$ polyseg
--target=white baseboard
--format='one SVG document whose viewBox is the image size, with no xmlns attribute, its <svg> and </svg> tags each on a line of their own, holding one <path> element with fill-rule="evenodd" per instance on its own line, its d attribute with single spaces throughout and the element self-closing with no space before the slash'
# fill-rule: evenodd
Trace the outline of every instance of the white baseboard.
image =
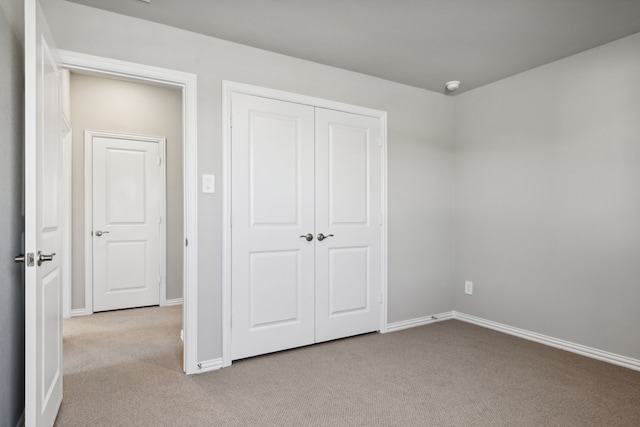
<svg viewBox="0 0 640 427">
<path fill-rule="evenodd" d="M 420 326 L 451 319 L 453 318 L 453 311 L 433 315 L 402 321 L 387 324 L 386 332 L 391 332 L 414 327 Z"/>
<path fill-rule="evenodd" d="M 20 418 L 19 419 L 16 425 L 16 427 L 24 427 L 25 423 L 25 415 L 24 411 L 23 411 Z"/>
<path fill-rule="evenodd" d="M 166 306 L 183 305 L 184 298 L 176 298 L 174 299 L 168 299 L 164 302 L 163 306 Z"/>
<path fill-rule="evenodd" d="M 202 373 L 210 371 L 217 370 L 223 367 L 222 358 L 216 358 L 218 359 L 213 359 L 205 361 L 200 362 L 198 363 L 198 367 L 199 369 L 197 373 Z"/>
<path fill-rule="evenodd" d="M 94 314 L 83 308 L 84 309 L 72 309 L 70 313 L 71 317 L 84 316 Z"/>
<path fill-rule="evenodd" d="M 635 359 L 601 350 L 559 339 L 534 332 L 518 328 L 492 321 L 458 312 L 454 311 L 453 318 L 459 320 L 498 331 L 567 351 L 635 370 L 640 371 L 640 360 Z"/>
</svg>

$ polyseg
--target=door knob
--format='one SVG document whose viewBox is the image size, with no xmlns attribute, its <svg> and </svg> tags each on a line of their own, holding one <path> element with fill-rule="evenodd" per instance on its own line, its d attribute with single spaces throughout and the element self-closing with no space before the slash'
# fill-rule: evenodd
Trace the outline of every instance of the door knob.
<svg viewBox="0 0 640 427">
<path fill-rule="evenodd" d="M 53 253 L 49 255 L 45 255 L 40 251 L 38 251 L 38 260 L 37 262 L 38 266 L 41 266 L 43 262 L 45 262 L 52 261 L 56 253 Z"/>
<path fill-rule="evenodd" d="M 110 233 L 108 232 L 110 231 L 105 231 L 97 230 L 95 233 L 96 236 L 99 237 L 103 235 L 104 234 Z"/>
<path fill-rule="evenodd" d="M 18 255 L 14 257 L 14 262 L 17 263 L 24 263 L 26 259 L 25 255 L 21 253 L 21 254 Z"/>
<path fill-rule="evenodd" d="M 313 239 L 313 235 L 310 233 L 309 233 L 305 235 L 301 235 L 300 238 L 304 238 L 308 241 L 312 241 Z"/>
<path fill-rule="evenodd" d="M 327 238 L 335 236 L 333 234 L 329 234 L 325 236 L 325 235 L 321 233 L 317 235 L 317 239 L 320 241 L 322 241 Z"/>
</svg>

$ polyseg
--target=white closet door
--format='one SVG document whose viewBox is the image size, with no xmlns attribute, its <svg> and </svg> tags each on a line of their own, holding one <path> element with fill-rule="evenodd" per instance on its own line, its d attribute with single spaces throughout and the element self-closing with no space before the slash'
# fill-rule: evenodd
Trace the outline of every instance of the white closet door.
<svg viewBox="0 0 640 427">
<path fill-rule="evenodd" d="M 316 342 L 320 342 L 373 331 L 380 330 L 381 254 L 381 186 L 382 160 L 380 143 L 380 125 L 377 119 L 348 113 L 316 108 L 316 147 L 315 151 L 316 175 L 316 236 L 322 234 L 329 237 L 316 241 Z"/>
<path fill-rule="evenodd" d="M 314 111 L 313 107 L 234 93 L 232 100 L 232 314 L 232 360 L 310 344 L 314 342 L 314 240 L 309 241 L 300 237 L 314 232 Z"/>
</svg>

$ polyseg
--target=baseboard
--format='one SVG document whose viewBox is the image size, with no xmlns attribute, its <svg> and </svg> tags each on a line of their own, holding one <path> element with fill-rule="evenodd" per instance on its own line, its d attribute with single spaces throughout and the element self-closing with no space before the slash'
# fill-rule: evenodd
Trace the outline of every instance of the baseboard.
<svg viewBox="0 0 640 427">
<path fill-rule="evenodd" d="M 25 423 L 25 415 L 24 411 L 23 411 L 20 418 L 19 419 L 16 425 L 16 427 L 24 427 Z"/>
<path fill-rule="evenodd" d="M 84 309 L 75 309 L 71 310 L 70 315 L 71 317 L 84 316 L 94 314 L 83 308 Z"/>
<path fill-rule="evenodd" d="M 217 370 L 223 367 L 222 358 L 218 358 L 216 359 L 212 359 L 207 361 L 199 362 L 198 365 L 199 370 L 198 373 L 202 373 L 210 371 Z"/>
<path fill-rule="evenodd" d="M 640 371 L 640 360 L 635 359 L 593 348 L 541 334 L 492 321 L 458 312 L 454 311 L 453 318 L 459 320 L 477 325 L 522 338 L 588 357 L 621 366 L 638 371 Z"/>
<path fill-rule="evenodd" d="M 453 311 L 447 312 L 424 317 L 411 319 L 387 324 L 386 328 L 386 332 L 391 332 L 405 329 L 429 324 L 446 320 L 449 320 L 453 318 Z"/>
<path fill-rule="evenodd" d="M 184 298 L 176 298 L 174 299 L 168 299 L 164 302 L 163 306 L 166 306 L 183 305 Z"/>
</svg>

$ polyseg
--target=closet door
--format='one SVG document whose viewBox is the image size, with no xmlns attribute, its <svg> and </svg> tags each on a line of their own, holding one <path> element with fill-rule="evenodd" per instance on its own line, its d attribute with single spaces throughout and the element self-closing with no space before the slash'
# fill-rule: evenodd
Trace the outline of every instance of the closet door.
<svg viewBox="0 0 640 427">
<path fill-rule="evenodd" d="M 308 241 L 304 236 L 314 234 L 314 107 L 246 95 L 234 94 L 232 100 L 232 270 L 232 360 L 310 344 L 314 342 L 314 248 L 315 238 Z"/>
<path fill-rule="evenodd" d="M 380 141 L 380 127 L 378 119 L 342 112 L 316 108 L 315 162 L 316 181 L 316 342 L 320 342 L 380 330 L 381 279 L 381 187 L 382 159 Z"/>
</svg>

